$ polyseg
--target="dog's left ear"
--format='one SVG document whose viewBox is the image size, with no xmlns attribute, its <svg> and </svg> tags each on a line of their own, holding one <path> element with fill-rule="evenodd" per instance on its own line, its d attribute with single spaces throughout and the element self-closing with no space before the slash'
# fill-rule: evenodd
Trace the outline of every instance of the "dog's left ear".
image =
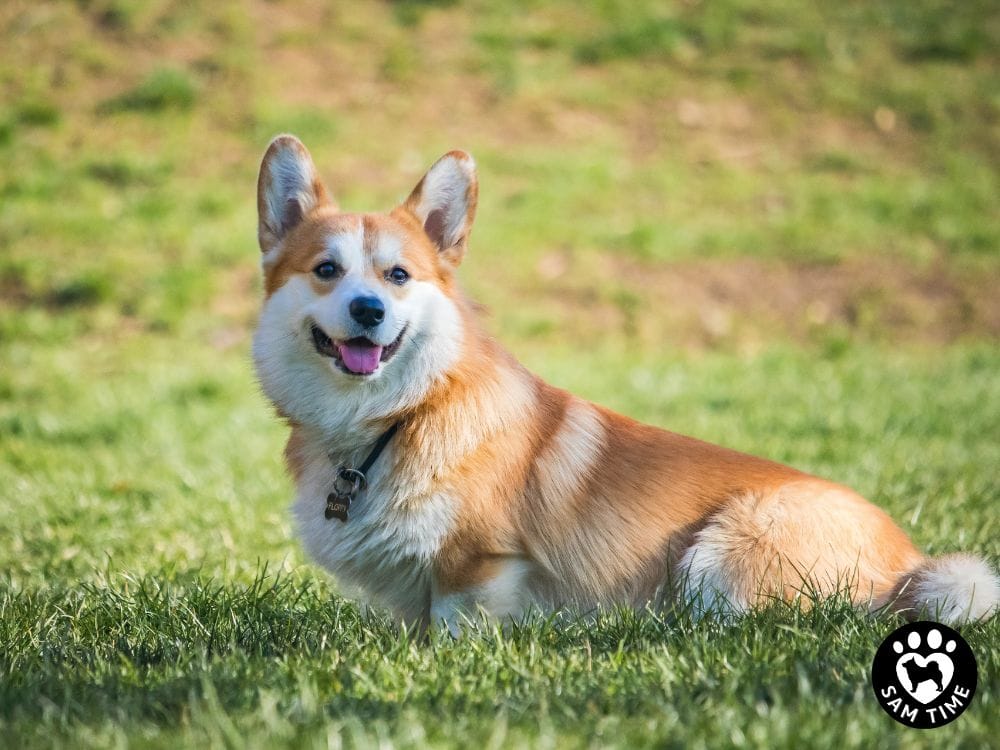
<svg viewBox="0 0 1000 750">
<path fill-rule="evenodd" d="M 403 204 L 421 223 L 425 232 L 445 260 L 456 267 L 461 262 L 466 251 L 468 238 L 475 215 L 478 196 L 478 183 L 475 162 L 470 155 L 462 151 L 451 151 L 436 162 L 423 177 Z"/>
</svg>

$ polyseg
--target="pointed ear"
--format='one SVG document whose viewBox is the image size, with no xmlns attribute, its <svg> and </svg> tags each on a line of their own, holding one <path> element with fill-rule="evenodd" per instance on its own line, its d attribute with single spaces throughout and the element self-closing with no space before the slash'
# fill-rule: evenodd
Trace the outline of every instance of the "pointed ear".
<svg viewBox="0 0 1000 750">
<path fill-rule="evenodd" d="M 290 135 L 280 135 L 272 140 L 263 158 L 259 174 L 257 198 L 259 222 L 258 227 L 258 238 L 262 252 L 267 253 L 272 249 L 314 208 L 332 203 L 316 171 L 308 151 L 298 139 Z"/>
<path fill-rule="evenodd" d="M 452 151 L 437 161 L 423 177 L 403 204 L 422 224 L 427 235 L 438 249 L 444 259 L 456 266 L 460 263 L 466 251 L 468 238 L 475 215 L 478 196 L 478 183 L 475 163 L 470 155 L 462 151 Z"/>
</svg>

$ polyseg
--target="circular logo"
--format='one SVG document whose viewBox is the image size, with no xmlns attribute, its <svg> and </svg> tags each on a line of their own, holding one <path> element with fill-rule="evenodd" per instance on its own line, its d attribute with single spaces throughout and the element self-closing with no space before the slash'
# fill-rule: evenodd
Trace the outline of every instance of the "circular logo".
<svg viewBox="0 0 1000 750">
<path fill-rule="evenodd" d="M 978 682 L 978 669 L 972 650 L 958 632 L 937 622 L 920 621 L 902 626 L 890 634 L 877 649 L 872 666 L 872 686 L 879 704 L 893 718 L 906 726 L 923 729 L 935 728 L 950 723 L 965 711 L 972 701 Z"/>
</svg>

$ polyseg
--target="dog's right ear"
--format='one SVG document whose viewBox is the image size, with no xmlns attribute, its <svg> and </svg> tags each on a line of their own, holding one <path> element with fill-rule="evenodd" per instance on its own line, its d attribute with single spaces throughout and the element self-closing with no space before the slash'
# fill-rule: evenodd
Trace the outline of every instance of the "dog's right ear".
<svg viewBox="0 0 1000 750">
<path fill-rule="evenodd" d="M 258 237 L 261 250 L 265 254 L 276 247 L 285 236 L 292 229 L 311 211 L 320 206 L 332 204 L 325 188 L 317 174 L 308 150 L 297 138 L 291 135 L 280 135 L 272 140 L 263 158 L 259 174 L 257 196 L 259 222 L 258 227 Z"/>
</svg>

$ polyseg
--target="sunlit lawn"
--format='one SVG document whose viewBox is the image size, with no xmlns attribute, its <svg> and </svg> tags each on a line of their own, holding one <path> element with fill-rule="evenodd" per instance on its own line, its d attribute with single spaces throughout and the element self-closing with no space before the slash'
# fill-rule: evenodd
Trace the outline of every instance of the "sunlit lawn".
<svg viewBox="0 0 1000 750">
<path fill-rule="evenodd" d="M 988 3 L 852 3 L 816 12 L 792 2 L 691 4 L 664 11 L 658 3 L 538 3 L 522 14 L 488 2 L 361 4 L 328 11 L 325 4 L 119 3 L 7 3 L 0 11 L 0 575 L 0 746 L 333 746 L 986 747 L 1000 732 L 1000 623 L 963 628 L 980 662 L 980 684 L 973 708 L 945 729 L 922 733 L 896 725 L 875 705 L 866 676 L 874 650 L 894 622 L 864 618 L 835 601 L 807 613 L 778 607 L 729 625 L 611 611 L 594 621 L 532 622 L 511 633 L 414 642 L 376 613 L 363 614 L 300 552 L 286 509 L 292 490 L 279 461 L 285 430 L 254 386 L 247 341 L 259 300 L 254 197 L 256 166 L 269 136 L 288 129 L 304 137 L 337 197 L 350 210 L 390 208 L 442 151 L 467 147 L 479 162 L 482 201 L 462 282 L 489 307 L 484 323 L 531 368 L 561 386 L 640 419 L 794 465 L 855 487 L 884 507 L 930 552 L 965 550 L 1000 558 L 1000 347 L 1000 228 L 998 18 Z"/>
</svg>

